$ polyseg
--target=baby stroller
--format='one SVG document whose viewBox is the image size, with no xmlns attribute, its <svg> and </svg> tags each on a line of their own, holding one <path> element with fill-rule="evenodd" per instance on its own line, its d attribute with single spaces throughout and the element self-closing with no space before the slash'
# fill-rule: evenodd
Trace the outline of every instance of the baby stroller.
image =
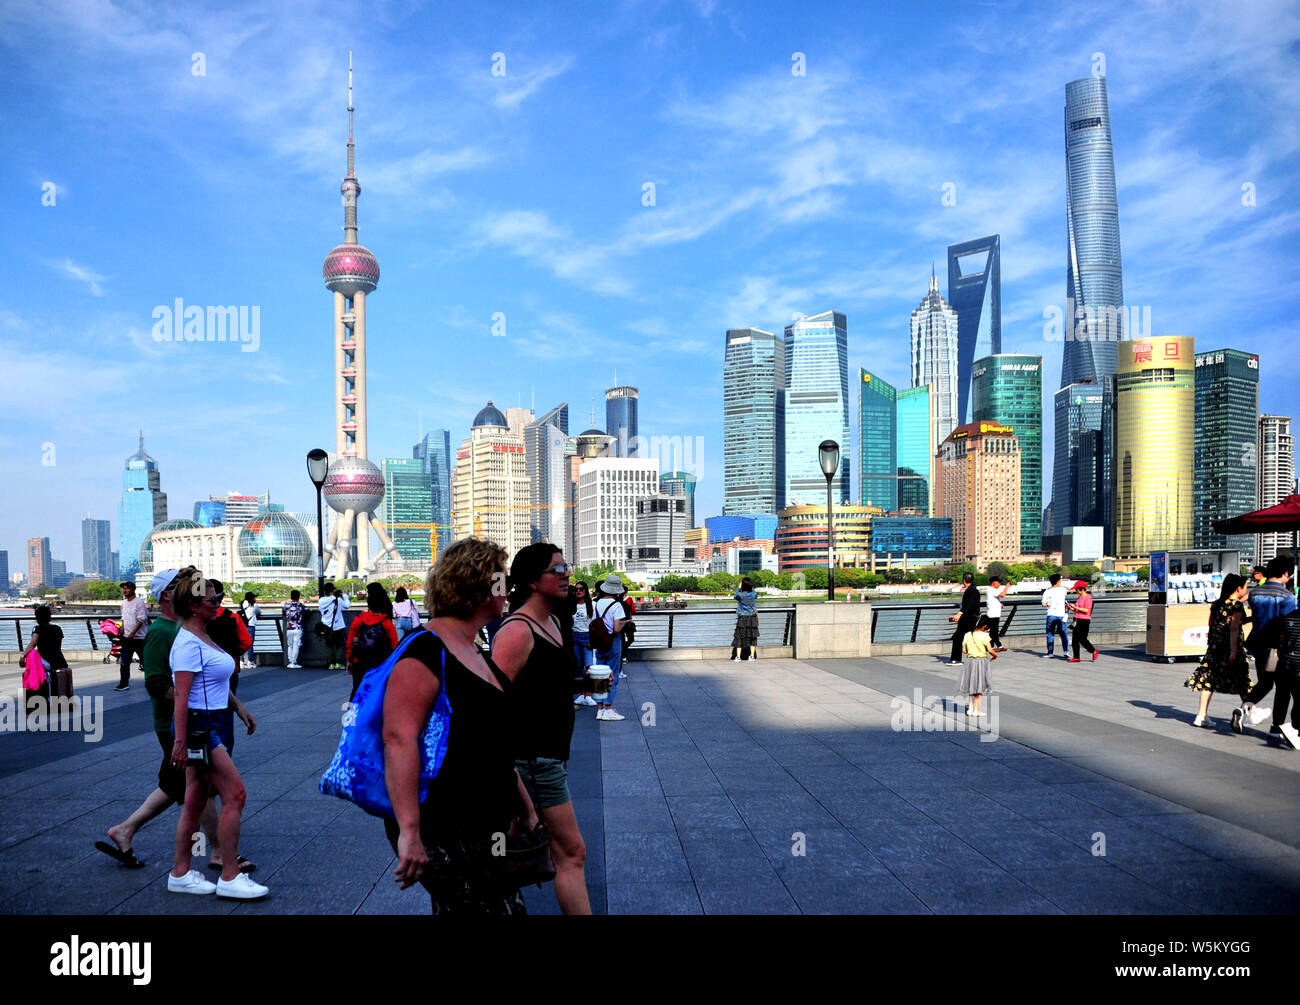
<svg viewBox="0 0 1300 1005">
<path fill-rule="evenodd" d="M 100 630 L 111 643 L 109 652 L 103 658 L 104 663 L 116 662 L 120 660 L 122 631 L 122 626 L 120 622 L 107 618 L 99 623 Z"/>
</svg>

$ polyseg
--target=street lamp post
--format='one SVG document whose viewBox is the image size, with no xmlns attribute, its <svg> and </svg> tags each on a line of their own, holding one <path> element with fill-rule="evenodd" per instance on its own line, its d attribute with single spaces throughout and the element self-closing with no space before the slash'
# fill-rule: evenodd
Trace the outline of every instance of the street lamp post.
<svg viewBox="0 0 1300 1005">
<path fill-rule="evenodd" d="M 310 478 L 316 488 L 318 524 L 318 598 L 323 597 L 324 589 L 323 521 L 322 500 L 322 489 L 329 470 L 329 458 L 327 452 L 316 447 L 307 454 L 307 465 Z"/>
<path fill-rule="evenodd" d="M 819 446 L 819 462 L 827 483 L 828 591 L 828 600 L 834 601 L 833 517 L 832 481 L 840 462 L 840 446 L 835 440 L 826 439 Z"/>
</svg>

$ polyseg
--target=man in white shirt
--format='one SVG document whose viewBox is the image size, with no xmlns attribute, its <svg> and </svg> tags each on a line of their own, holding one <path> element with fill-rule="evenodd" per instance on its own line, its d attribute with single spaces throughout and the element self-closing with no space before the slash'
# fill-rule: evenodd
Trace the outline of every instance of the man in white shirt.
<svg viewBox="0 0 1300 1005">
<path fill-rule="evenodd" d="M 1054 654 L 1054 636 L 1059 633 L 1063 644 L 1062 659 L 1069 659 L 1069 643 L 1066 625 L 1066 589 L 1060 582 L 1060 574 L 1054 574 L 1049 579 L 1050 587 L 1043 592 L 1041 605 L 1047 609 L 1046 627 L 1047 651 L 1042 658 L 1052 658 Z"/>
<path fill-rule="evenodd" d="M 333 584 L 326 584 L 324 591 L 318 602 L 318 609 L 321 614 L 321 623 L 327 631 L 326 640 L 330 648 L 330 670 L 343 670 L 345 665 L 337 660 L 337 650 L 346 627 L 346 621 L 344 614 L 350 607 L 350 599 L 343 591 L 335 588 Z"/>
<path fill-rule="evenodd" d="M 1000 620 L 1003 606 L 1002 599 L 1009 590 L 1009 584 L 1003 583 L 999 577 L 993 575 L 986 590 L 986 602 L 990 633 L 990 643 L 995 651 L 1004 652 L 1006 648 L 1000 638 Z"/>
<path fill-rule="evenodd" d="M 129 676 L 133 654 L 138 656 L 143 667 L 143 646 L 149 623 L 147 608 L 144 599 L 137 596 L 135 584 L 130 581 L 123 581 L 120 585 L 123 597 L 121 608 L 122 632 L 119 661 L 120 671 L 120 682 L 114 691 L 124 691 L 129 689 Z"/>
</svg>

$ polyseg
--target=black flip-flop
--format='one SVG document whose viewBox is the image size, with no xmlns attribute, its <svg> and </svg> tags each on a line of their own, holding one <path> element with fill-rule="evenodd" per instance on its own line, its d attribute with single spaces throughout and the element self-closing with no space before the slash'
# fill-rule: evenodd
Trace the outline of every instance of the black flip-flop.
<svg viewBox="0 0 1300 1005">
<path fill-rule="evenodd" d="M 96 841 L 94 847 L 117 861 L 127 868 L 144 868 L 146 863 L 137 858 L 133 850 L 122 851 L 116 845 L 101 841 Z"/>
<path fill-rule="evenodd" d="M 256 871 L 257 866 L 245 857 L 241 855 L 236 859 L 241 874 L 247 874 Z M 214 871 L 221 871 L 224 867 L 223 863 L 221 865 L 209 863 L 208 868 Z"/>
</svg>

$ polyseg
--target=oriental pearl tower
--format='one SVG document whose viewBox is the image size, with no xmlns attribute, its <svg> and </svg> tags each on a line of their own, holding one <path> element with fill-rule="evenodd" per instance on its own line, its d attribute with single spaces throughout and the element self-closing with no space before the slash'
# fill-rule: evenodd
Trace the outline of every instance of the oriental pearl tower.
<svg viewBox="0 0 1300 1005">
<path fill-rule="evenodd" d="M 357 241 L 357 199 L 361 190 L 355 174 L 353 127 L 352 59 L 349 53 L 347 173 L 341 187 L 345 215 L 345 241 L 328 253 L 323 266 L 324 285 L 333 293 L 335 362 L 336 448 L 322 492 L 327 503 L 340 516 L 331 532 L 326 554 L 334 563 L 333 576 L 342 577 L 359 570 L 372 575 L 379 561 L 387 552 L 398 553 L 375 514 L 383 498 L 385 483 L 379 468 L 367 459 L 366 358 L 366 298 L 376 289 L 380 271 L 376 257 Z M 373 526 L 383 548 L 371 561 L 369 527 Z"/>
</svg>

